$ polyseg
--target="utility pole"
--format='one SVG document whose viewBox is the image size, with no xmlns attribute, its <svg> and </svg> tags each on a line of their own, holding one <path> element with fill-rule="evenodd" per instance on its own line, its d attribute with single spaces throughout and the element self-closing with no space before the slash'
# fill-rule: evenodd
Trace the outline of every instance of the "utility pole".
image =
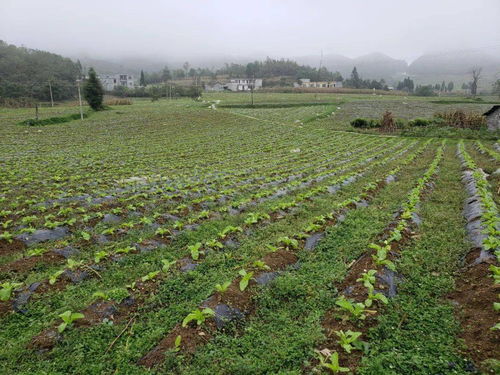
<svg viewBox="0 0 500 375">
<path fill-rule="evenodd" d="M 48 83 L 49 85 L 49 89 L 51 101 L 51 107 L 54 107 L 53 95 L 52 91 L 51 82 L 49 79 Z"/>
<path fill-rule="evenodd" d="M 253 75 L 253 80 L 250 86 L 251 90 L 251 105 L 253 108 L 254 104 L 254 98 L 253 94 L 255 83 L 255 72 Z"/>
<path fill-rule="evenodd" d="M 79 100 L 80 112 L 81 120 L 83 120 L 83 114 L 82 103 L 80 87 L 80 79 L 77 79 L 78 94 Z"/>
</svg>

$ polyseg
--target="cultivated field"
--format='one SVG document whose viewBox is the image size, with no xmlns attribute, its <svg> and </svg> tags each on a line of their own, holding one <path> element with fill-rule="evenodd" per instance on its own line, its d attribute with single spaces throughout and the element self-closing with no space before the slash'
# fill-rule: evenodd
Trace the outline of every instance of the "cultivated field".
<svg viewBox="0 0 500 375">
<path fill-rule="evenodd" d="M 468 140 L 355 133 L 348 123 L 355 117 L 379 117 L 389 109 L 399 118 L 431 117 L 434 112 L 457 108 L 484 112 L 491 104 L 475 103 L 446 103 L 444 98 L 423 99 L 388 96 L 321 94 L 255 94 L 255 107 L 249 107 L 250 94 L 209 94 L 200 102 L 181 100 L 151 102 L 144 100 L 90 115 L 86 120 L 38 127 L 16 125 L 34 114 L 32 109 L 0 109 L 1 142 L 0 241 L 0 374 L 299 374 L 349 372 L 361 374 L 451 374 L 494 373 L 499 370 L 500 347 L 498 323 L 499 266 L 499 179 L 500 153 L 494 140 Z M 77 106 L 41 108 L 41 118 L 78 112 Z"/>
</svg>

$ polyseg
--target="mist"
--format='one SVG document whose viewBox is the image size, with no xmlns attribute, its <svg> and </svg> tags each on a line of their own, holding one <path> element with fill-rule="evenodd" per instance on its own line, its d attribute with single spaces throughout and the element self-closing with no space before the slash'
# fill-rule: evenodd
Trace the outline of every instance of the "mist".
<svg viewBox="0 0 500 375">
<path fill-rule="evenodd" d="M 47 0 L 43 2 L 32 0 L 2 0 L 0 4 L 0 39 L 10 43 L 53 52 L 72 57 L 83 56 L 113 60 L 133 57 L 165 62 L 227 60 L 273 58 L 294 58 L 302 56 L 325 54 L 338 54 L 354 57 L 376 51 L 410 62 L 424 53 L 448 50 L 460 50 L 500 55 L 500 0 L 423 0 L 419 1 L 393 0 L 363 1 L 289 0 L 285 1 L 271 0 L 241 1 L 227 0 L 211 1 L 111 0 L 104 1 L 88 0 Z"/>
</svg>

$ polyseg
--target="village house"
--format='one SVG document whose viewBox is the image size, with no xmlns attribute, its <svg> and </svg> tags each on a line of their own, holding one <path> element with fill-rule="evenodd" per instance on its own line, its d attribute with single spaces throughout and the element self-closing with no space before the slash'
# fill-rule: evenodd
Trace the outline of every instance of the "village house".
<svg viewBox="0 0 500 375">
<path fill-rule="evenodd" d="M 224 84 L 220 82 L 217 81 L 217 82 L 210 83 L 205 85 L 205 91 L 212 92 L 219 92 L 224 90 Z"/>
<path fill-rule="evenodd" d="M 294 87 L 313 88 L 342 88 L 342 82 L 332 81 L 312 81 L 309 79 L 302 78 L 304 79 L 299 79 L 297 83 L 294 83 Z"/>
<path fill-rule="evenodd" d="M 253 88 L 255 90 L 262 88 L 262 79 L 246 79 L 238 78 L 236 79 L 231 79 L 225 86 L 225 88 L 231 91 L 249 91 Z"/>
<path fill-rule="evenodd" d="M 111 91 L 119 86 L 123 86 L 129 88 L 135 88 L 135 81 L 133 76 L 129 74 L 114 74 L 112 75 L 106 75 L 98 76 L 103 86 L 106 91 Z"/>
<path fill-rule="evenodd" d="M 491 109 L 484 113 L 483 116 L 486 116 L 487 126 L 490 131 L 500 130 L 500 105 L 494 105 Z"/>
</svg>

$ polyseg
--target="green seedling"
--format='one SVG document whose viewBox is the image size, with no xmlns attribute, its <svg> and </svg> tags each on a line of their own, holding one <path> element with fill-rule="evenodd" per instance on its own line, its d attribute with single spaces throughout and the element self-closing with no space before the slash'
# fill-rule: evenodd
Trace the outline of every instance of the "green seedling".
<svg viewBox="0 0 500 375">
<path fill-rule="evenodd" d="M 200 254 L 201 254 L 205 253 L 201 250 L 202 244 L 203 243 L 199 242 L 193 245 L 188 245 L 188 249 L 190 252 L 192 259 L 196 261 L 197 260 L 199 259 Z"/>
<path fill-rule="evenodd" d="M 175 340 L 174 345 L 173 352 L 179 352 L 181 348 L 181 342 L 182 338 L 181 335 L 178 335 Z"/>
<path fill-rule="evenodd" d="M 176 260 L 170 261 L 166 259 L 162 259 L 161 261 L 163 265 L 162 267 L 162 271 L 163 273 L 167 273 L 174 264 L 176 264 Z"/>
<path fill-rule="evenodd" d="M 376 270 L 368 270 L 367 272 L 363 273 L 362 273 L 361 277 L 356 280 L 358 282 L 362 282 L 364 286 L 370 290 L 373 290 L 376 278 L 375 279 Z"/>
<path fill-rule="evenodd" d="M 94 259 L 95 263 L 100 263 L 101 260 L 105 258 L 109 255 L 106 251 L 102 250 L 103 251 L 97 251 L 94 256 Z"/>
<path fill-rule="evenodd" d="M 346 332 L 345 332 L 341 330 L 339 331 L 335 331 L 335 334 L 339 337 L 339 341 L 337 342 L 347 353 L 351 353 L 351 350 L 356 348 L 354 344 L 362 334 L 361 332 L 354 332 L 350 330 Z"/>
<path fill-rule="evenodd" d="M 242 269 L 239 271 L 239 275 L 242 276 L 241 281 L 240 279 L 239 287 L 241 291 L 244 291 L 247 287 L 251 278 L 252 278 L 254 273 L 252 272 L 247 272 L 246 270 Z"/>
<path fill-rule="evenodd" d="M 320 363 L 321 367 L 323 367 L 329 370 L 333 373 L 335 374 L 339 373 L 348 372 L 350 371 L 350 369 L 346 367 L 341 367 L 339 363 L 339 356 L 337 352 L 332 353 L 328 355 L 324 355 L 323 353 L 318 351 L 318 356 Z"/>
<path fill-rule="evenodd" d="M 198 326 L 202 324 L 207 318 L 214 317 L 215 313 L 212 309 L 208 308 L 204 308 L 203 310 L 199 310 L 199 309 L 194 310 L 185 317 L 182 323 L 182 327 L 186 327 L 191 321 L 196 321 L 196 322 Z"/>
<path fill-rule="evenodd" d="M 0 240 L 4 240 L 10 243 L 14 242 L 13 241 L 14 236 L 9 232 L 8 231 L 4 231 L 4 232 L 0 234 Z"/>
<path fill-rule="evenodd" d="M 58 316 L 64 321 L 58 327 L 58 332 L 61 333 L 65 331 L 69 326 L 71 326 L 74 321 L 80 319 L 84 318 L 84 315 L 81 313 L 73 313 L 69 310 L 68 310 Z"/>
<path fill-rule="evenodd" d="M 222 249 L 224 246 L 223 244 L 216 239 L 213 239 L 206 241 L 205 245 L 206 247 L 214 250 L 218 249 Z"/>
<path fill-rule="evenodd" d="M 287 237 L 282 237 L 278 239 L 278 242 L 283 245 L 284 245 L 285 248 L 290 249 L 297 249 L 298 247 L 298 241 L 295 239 Z"/>
<path fill-rule="evenodd" d="M 95 299 L 100 299 L 98 298 L 105 300 L 109 300 L 110 298 L 110 296 L 106 293 L 103 291 L 97 291 L 93 293 L 92 297 Z"/>
<path fill-rule="evenodd" d="M 48 250 L 49 249 L 40 248 L 36 248 L 27 251 L 27 254 L 29 257 L 40 256 L 47 252 Z"/>
<path fill-rule="evenodd" d="M 492 273 L 492 277 L 493 277 L 495 285 L 496 284 L 500 284 L 500 267 L 494 265 L 490 265 L 489 268 L 489 269 Z"/>
<path fill-rule="evenodd" d="M 83 261 L 76 261 L 72 259 L 68 259 L 67 262 L 67 267 L 72 270 L 76 269 L 77 268 L 83 264 Z"/>
<path fill-rule="evenodd" d="M 342 296 L 336 301 L 336 305 L 338 306 L 349 313 L 356 320 L 361 319 L 359 320 L 364 320 L 366 317 L 365 305 L 362 303 L 356 303 L 352 301 L 348 300 L 343 296 Z"/>
<path fill-rule="evenodd" d="M 384 266 L 393 271 L 397 270 L 395 265 L 391 260 L 387 259 L 387 255 L 390 249 L 390 245 L 381 246 L 371 243 L 369 247 L 376 250 L 376 254 L 372 255 L 372 258 L 377 266 Z"/>
<path fill-rule="evenodd" d="M 170 230 L 166 228 L 159 228 L 155 231 L 155 235 L 157 235 L 163 238 L 164 237 L 170 236 L 171 234 Z"/>
<path fill-rule="evenodd" d="M 92 236 L 88 233 L 84 231 L 81 231 L 80 234 L 82 238 L 86 241 L 89 241 L 91 237 Z"/>
<path fill-rule="evenodd" d="M 55 283 L 59 277 L 61 275 L 65 272 L 64 270 L 60 270 L 58 271 L 57 271 L 49 277 L 49 284 L 51 285 L 55 284 Z"/>
<path fill-rule="evenodd" d="M 141 276 L 141 281 L 144 282 L 154 279 L 160 272 L 161 271 L 153 271 L 142 277 Z"/>
<path fill-rule="evenodd" d="M 129 246 L 128 247 L 120 248 L 116 250 L 115 249 L 115 254 L 119 254 L 122 253 L 127 254 L 132 251 L 136 250 L 135 247 Z"/>
<path fill-rule="evenodd" d="M 231 283 L 231 281 L 227 281 L 222 284 L 217 284 L 216 283 L 215 288 L 219 293 L 223 294 L 222 293 L 226 292 L 229 287 Z"/>
<path fill-rule="evenodd" d="M 12 293 L 13 290 L 21 286 L 23 284 L 21 283 L 17 283 L 5 282 L 1 284 L 0 285 L 0 301 L 6 301 L 10 300 Z"/>
<path fill-rule="evenodd" d="M 270 268 L 264 261 L 258 260 L 254 262 L 253 265 L 255 268 L 269 270 Z"/>
</svg>

